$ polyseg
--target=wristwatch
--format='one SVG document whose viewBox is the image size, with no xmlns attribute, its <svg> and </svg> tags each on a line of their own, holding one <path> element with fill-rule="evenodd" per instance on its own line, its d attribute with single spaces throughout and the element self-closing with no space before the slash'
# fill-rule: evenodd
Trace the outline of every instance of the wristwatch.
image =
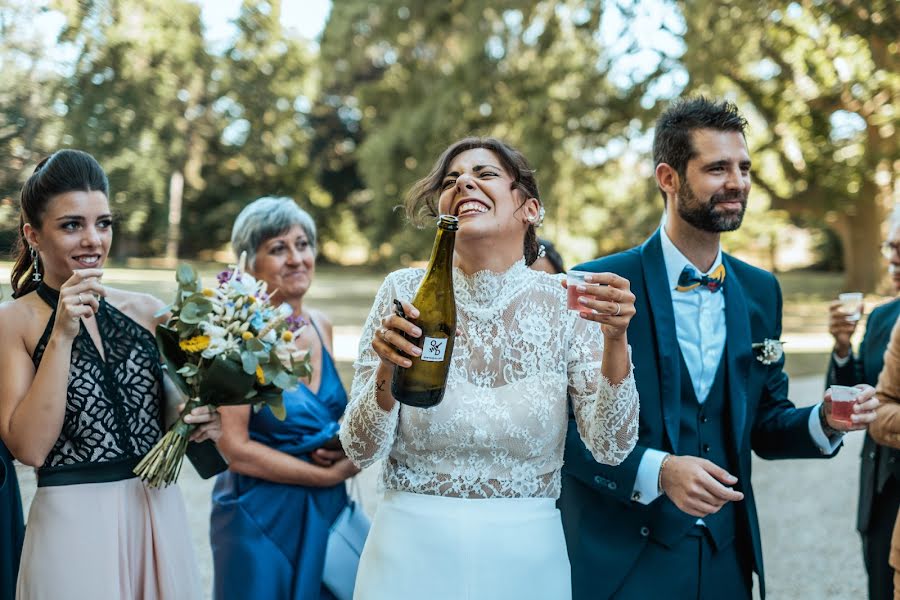
<svg viewBox="0 0 900 600">
<path fill-rule="evenodd" d="M 825 412 L 825 406 L 823 401 L 819 408 L 819 422 L 823 431 L 828 438 L 833 438 L 838 437 L 844 434 L 844 432 L 834 428 L 828 424 Z"/>
</svg>

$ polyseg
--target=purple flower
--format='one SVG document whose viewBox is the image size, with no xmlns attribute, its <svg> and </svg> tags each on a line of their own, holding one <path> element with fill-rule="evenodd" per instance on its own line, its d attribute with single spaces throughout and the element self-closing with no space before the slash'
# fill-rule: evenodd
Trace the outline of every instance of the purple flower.
<svg viewBox="0 0 900 600">
<path fill-rule="evenodd" d="M 305 319 L 299 315 L 295 317 L 293 316 L 286 317 L 285 321 L 288 326 L 289 330 L 293 333 L 304 327 L 307 323 Z"/>
<path fill-rule="evenodd" d="M 224 284 L 231 279 L 233 273 L 233 269 L 227 269 L 217 274 L 217 281 L 220 286 Z"/>
</svg>

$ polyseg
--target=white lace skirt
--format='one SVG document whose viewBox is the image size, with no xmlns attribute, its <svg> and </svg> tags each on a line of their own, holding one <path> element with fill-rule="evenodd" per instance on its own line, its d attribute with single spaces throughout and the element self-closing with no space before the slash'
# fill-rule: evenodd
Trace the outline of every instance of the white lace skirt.
<svg viewBox="0 0 900 600">
<path fill-rule="evenodd" d="M 379 505 L 360 562 L 354 596 L 355 600 L 399 600 L 428 598 L 432 600 L 569 600 L 571 596 L 570 568 L 559 513 L 552 498 L 496 499 L 462 499 L 392 491 L 388 491 Z"/>
</svg>

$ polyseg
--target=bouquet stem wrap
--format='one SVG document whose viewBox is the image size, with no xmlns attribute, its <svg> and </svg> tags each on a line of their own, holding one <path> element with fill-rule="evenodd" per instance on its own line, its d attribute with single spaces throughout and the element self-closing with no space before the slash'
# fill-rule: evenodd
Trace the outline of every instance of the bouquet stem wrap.
<svg viewBox="0 0 900 600">
<path fill-rule="evenodd" d="M 191 398 L 185 405 L 177 421 L 152 449 L 148 452 L 133 471 L 152 487 L 165 487 L 177 480 L 190 437 L 197 425 L 187 423 L 182 419 L 195 408 L 202 406 L 200 398 Z"/>
</svg>

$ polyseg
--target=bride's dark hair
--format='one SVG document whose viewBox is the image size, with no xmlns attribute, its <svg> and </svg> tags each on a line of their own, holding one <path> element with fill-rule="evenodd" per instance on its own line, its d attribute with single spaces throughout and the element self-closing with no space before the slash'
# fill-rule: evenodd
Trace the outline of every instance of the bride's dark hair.
<svg viewBox="0 0 900 600">
<path fill-rule="evenodd" d="M 538 187 L 533 171 L 524 156 L 518 151 L 500 140 L 490 137 L 468 137 L 451 144 L 441 155 L 428 175 L 415 183 L 406 195 L 405 208 L 408 218 L 419 227 L 438 216 L 438 201 L 444 177 L 454 158 L 465 151 L 481 148 L 491 151 L 498 157 L 504 168 L 513 178 L 511 189 L 521 191 L 524 196 L 523 204 L 528 198 L 535 198 L 541 203 Z M 539 248 L 534 224 L 530 224 L 527 229 L 524 241 L 524 253 L 526 264 L 530 265 L 537 259 Z"/>
</svg>

